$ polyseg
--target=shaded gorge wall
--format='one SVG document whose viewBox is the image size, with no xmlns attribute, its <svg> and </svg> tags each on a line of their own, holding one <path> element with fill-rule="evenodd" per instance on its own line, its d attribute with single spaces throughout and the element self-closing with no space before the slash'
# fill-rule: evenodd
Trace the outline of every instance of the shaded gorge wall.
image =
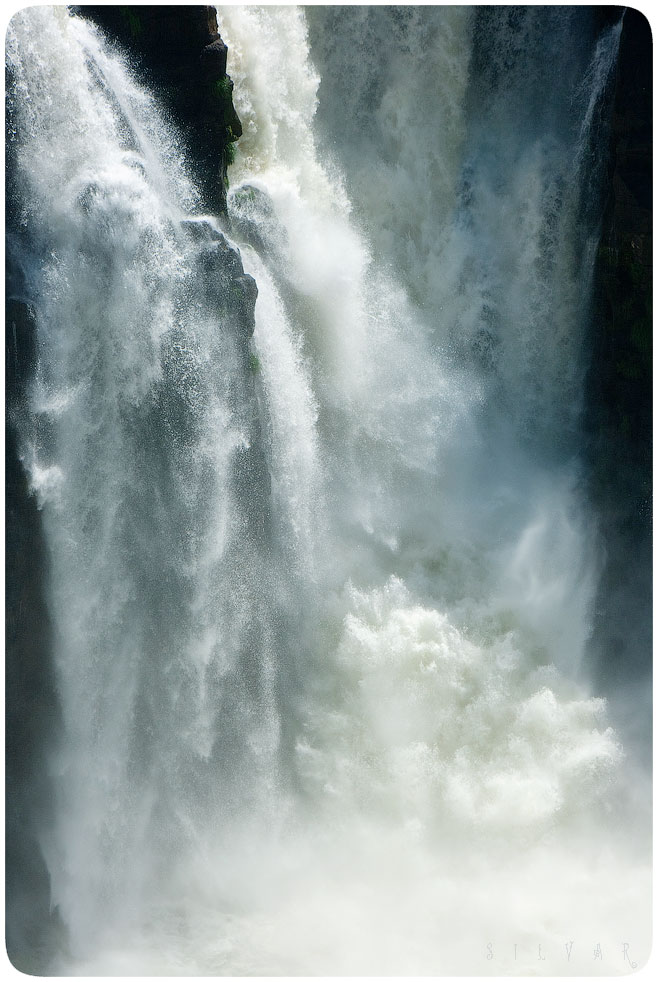
<svg viewBox="0 0 658 982">
<path fill-rule="evenodd" d="M 609 22 L 623 15 L 619 55 L 613 82 L 611 121 L 608 128 L 610 149 L 605 176 L 603 222 L 596 260 L 591 338 L 591 362 L 587 380 L 586 443 L 592 503 L 600 517 L 602 537 L 602 570 L 592 642 L 592 654 L 602 686 L 629 729 L 635 731 L 641 753 L 650 753 L 652 645 L 652 390 L 653 375 L 652 236 L 653 85 L 651 28 L 645 16 L 633 8 L 597 8 L 600 18 Z"/>
</svg>

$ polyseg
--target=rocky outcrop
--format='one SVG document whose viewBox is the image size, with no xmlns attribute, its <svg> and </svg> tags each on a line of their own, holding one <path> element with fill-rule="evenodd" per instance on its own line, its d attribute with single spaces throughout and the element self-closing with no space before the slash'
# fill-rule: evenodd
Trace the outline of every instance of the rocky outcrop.
<svg viewBox="0 0 658 982">
<path fill-rule="evenodd" d="M 77 13 L 94 21 L 130 55 L 140 75 L 167 108 L 191 151 L 191 158 L 203 196 L 206 210 L 217 213 L 226 211 L 227 167 L 232 158 L 233 144 L 242 134 L 242 126 L 232 102 L 233 82 L 227 74 L 227 48 L 219 34 L 215 8 L 211 6 L 162 5 L 158 6 L 91 6 L 73 7 Z"/>
<path fill-rule="evenodd" d="M 184 232 L 193 241 L 199 245 L 202 267 L 201 271 L 213 295 L 213 304 L 218 312 L 237 321 L 239 335 L 245 343 L 253 334 L 255 326 L 255 305 L 258 293 L 257 285 L 253 277 L 245 273 L 239 253 L 229 243 L 225 236 L 211 225 L 209 221 L 184 220 L 181 224 Z"/>
<path fill-rule="evenodd" d="M 258 251 L 264 254 L 273 243 L 285 240 L 286 231 L 277 218 L 269 195 L 263 190 L 251 185 L 244 184 L 232 194 L 230 216 L 231 230 L 236 232 Z"/>
</svg>

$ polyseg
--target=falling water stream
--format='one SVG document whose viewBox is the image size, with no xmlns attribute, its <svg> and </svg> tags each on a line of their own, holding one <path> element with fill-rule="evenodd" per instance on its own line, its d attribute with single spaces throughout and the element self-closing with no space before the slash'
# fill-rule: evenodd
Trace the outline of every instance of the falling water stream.
<svg viewBox="0 0 658 982">
<path fill-rule="evenodd" d="M 48 750 L 54 818 L 41 824 L 40 840 L 60 929 L 50 974 L 614 974 L 649 954 L 649 869 L 645 813 L 648 787 L 591 681 L 586 657 L 599 571 L 597 522 L 586 495 L 580 431 L 593 265 L 600 219 L 597 140 L 621 25 L 595 34 L 582 8 L 354 7 L 218 7 L 243 134 L 232 168 L 227 217 L 203 216 L 183 146 L 156 103 L 95 27 L 61 7 L 32 7 L 14 16 L 7 36 L 22 230 L 12 248 L 35 316 L 38 356 L 19 428 L 20 455 L 39 505 L 49 563 L 46 583 L 62 729 Z M 253 338 L 226 299 L 237 258 L 259 286 Z"/>
</svg>

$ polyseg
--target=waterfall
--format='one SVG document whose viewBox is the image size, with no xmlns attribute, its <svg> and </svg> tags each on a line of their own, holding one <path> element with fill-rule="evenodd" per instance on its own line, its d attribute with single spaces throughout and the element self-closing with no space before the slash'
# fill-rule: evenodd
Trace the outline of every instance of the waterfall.
<svg viewBox="0 0 658 982">
<path fill-rule="evenodd" d="M 53 820 L 42 819 L 38 837 L 61 930 L 48 962 L 50 974 L 114 975 L 427 974 L 606 974 L 625 942 L 641 960 L 650 948 L 646 778 L 628 758 L 586 661 L 600 561 L 597 525 L 585 492 L 581 423 L 593 266 L 600 220 L 601 123 L 621 25 L 596 33 L 580 8 L 356 7 L 217 7 L 243 133 L 231 169 L 227 216 L 203 215 L 184 141 L 126 60 L 89 22 L 61 7 L 31 7 L 12 18 L 7 41 L 19 224 L 10 244 L 19 297 L 33 310 L 37 357 L 16 422 L 20 457 L 38 506 L 49 563 L 42 574 L 53 628 L 52 659 L 63 725 L 47 746 Z M 611 961 L 591 961 L 598 942 L 609 947 Z"/>
</svg>

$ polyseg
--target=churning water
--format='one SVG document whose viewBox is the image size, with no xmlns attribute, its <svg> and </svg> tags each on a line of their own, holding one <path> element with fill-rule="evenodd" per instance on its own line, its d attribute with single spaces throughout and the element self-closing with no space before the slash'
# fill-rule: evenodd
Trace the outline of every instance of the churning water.
<svg viewBox="0 0 658 982">
<path fill-rule="evenodd" d="M 23 228 L 13 250 L 36 320 L 38 358 L 19 425 L 21 456 L 40 507 L 49 563 L 46 583 L 62 729 L 50 751 L 53 820 L 42 822 L 41 843 L 61 932 L 50 958 L 51 974 L 616 974 L 649 957 L 648 778 L 637 771 L 588 676 L 587 651 L 598 572 L 597 524 L 585 496 L 580 429 L 592 267 L 598 232 L 597 146 L 620 27 L 593 34 L 586 11 L 571 8 L 363 7 L 226 7 L 217 8 L 244 133 L 231 174 L 228 219 L 201 216 L 183 148 L 156 104 L 97 30 L 62 7 L 31 8 L 14 16 L 7 39 Z M 253 338 L 223 300 L 235 262 L 231 243 L 259 287 Z"/>
</svg>

